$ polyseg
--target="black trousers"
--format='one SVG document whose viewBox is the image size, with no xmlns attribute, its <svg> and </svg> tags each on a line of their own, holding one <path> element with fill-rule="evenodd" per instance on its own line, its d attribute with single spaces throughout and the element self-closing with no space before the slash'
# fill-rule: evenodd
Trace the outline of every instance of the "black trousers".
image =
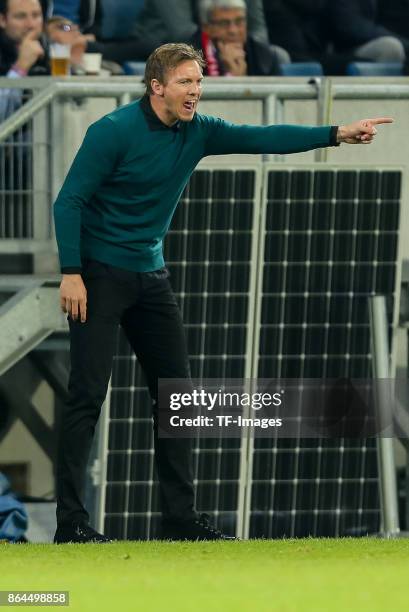
<svg viewBox="0 0 409 612">
<path fill-rule="evenodd" d="M 192 441 L 188 439 L 159 438 L 157 427 L 157 382 L 159 378 L 191 378 L 185 336 L 180 312 L 168 278 L 169 274 L 166 268 L 154 272 L 136 273 L 95 261 L 88 261 L 84 263 L 82 276 L 87 290 L 87 319 L 85 323 L 69 319 L 71 368 L 69 383 L 69 398 L 64 408 L 59 438 L 56 473 L 57 507 L 57 524 L 90 519 L 83 502 L 86 469 L 96 424 L 107 392 L 118 329 L 121 325 L 144 372 L 152 400 L 155 458 L 160 488 L 161 507 L 164 518 L 186 519 L 195 515 L 192 467 Z"/>
</svg>

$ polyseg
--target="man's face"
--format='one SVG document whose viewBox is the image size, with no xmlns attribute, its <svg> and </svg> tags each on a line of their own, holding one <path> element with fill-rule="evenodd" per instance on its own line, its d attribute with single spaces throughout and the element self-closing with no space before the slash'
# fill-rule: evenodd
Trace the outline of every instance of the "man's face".
<svg viewBox="0 0 409 612">
<path fill-rule="evenodd" d="M 38 0 L 9 0 L 7 14 L 0 14 L 0 26 L 4 29 L 6 34 L 17 43 L 21 42 L 28 32 L 33 31 L 37 33 L 39 38 L 43 28 L 43 17 L 40 4 Z"/>
<path fill-rule="evenodd" d="M 163 85 L 154 79 L 151 84 L 154 92 L 163 100 L 165 113 L 170 125 L 178 120 L 185 121 L 192 121 L 202 92 L 203 73 L 199 65 L 195 60 L 186 60 L 180 64 L 174 69 L 168 72 L 166 81 Z"/>
<path fill-rule="evenodd" d="M 212 12 L 208 23 L 203 28 L 213 42 L 216 43 L 220 41 L 224 43 L 236 43 L 245 44 L 247 37 L 247 25 L 246 14 L 244 10 L 239 8 L 215 8 Z"/>
</svg>

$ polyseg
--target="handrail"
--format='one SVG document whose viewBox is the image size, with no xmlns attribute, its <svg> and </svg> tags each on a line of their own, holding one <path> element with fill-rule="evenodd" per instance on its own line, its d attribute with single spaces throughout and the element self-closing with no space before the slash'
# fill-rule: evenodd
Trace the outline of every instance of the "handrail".
<svg viewBox="0 0 409 612">
<path fill-rule="evenodd" d="M 409 83 L 405 85 L 385 84 L 352 84 L 336 83 L 334 80 L 332 89 L 334 98 L 339 99 L 388 99 L 392 98 L 397 99 L 404 99 L 409 98 Z"/>
<path fill-rule="evenodd" d="M 38 112 L 52 101 L 56 92 L 56 84 L 50 84 L 50 85 L 30 99 L 27 103 L 23 105 L 14 113 L 0 125 L 0 143 L 6 139 L 14 132 L 21 127 Z"/>
<path fill-rule="evenodd" d="M 49 77 L 30 77 L 30 88 L 35 90 L 42 85 L 46 87 L 35 93 L 32 99 L 24 105 L 0 125 L 0 143 L 4 140 L 42 109 L 57 98 L 71 97 L 119 97 L 124 94 L 132 94 L 136 97 L 143 95 L 145 88 L 141 80 L 130 77 L 115 77 L 115 81 L 100 79 L 91 82 L 80 77 L 74 77 L 69 80 L 53 80 Z M 202 99 L 248 100 L 252 99 L 267 100 L 272 97 L 279 99 L 318 99 L 320 90 L 326 79 L 312 79 L 308 82 L 303 78 L 274 78 L 264 77 L 262 82 L 256 77 L 221 80 L 207 77 Z M 388 79 L 376 78 L 359 79 L 351 77 L 347 80 L 343 78 L 332 78 L 331 99 L 409 99 L 409 82 L 401 77 L 403 84 L 392 78 Z M 3 86 L 10 89 L 28 82 L 25 79 L 12 80 L 0 77 L 0 93 Z"/>
</svg>

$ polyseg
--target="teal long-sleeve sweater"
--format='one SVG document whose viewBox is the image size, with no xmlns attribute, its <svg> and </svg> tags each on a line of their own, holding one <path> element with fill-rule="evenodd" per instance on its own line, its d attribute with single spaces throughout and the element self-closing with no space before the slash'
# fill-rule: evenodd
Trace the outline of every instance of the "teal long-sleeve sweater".
<svg viewBox="0 0 409 612">
<path fill-rule="evenodd" d="M 59 193 L 54 205 L 55 228 L 62 272 L 80 272 L 83 258 L 91 259 L 138 272 L 152 271 L 164 266 L 162 243 L 181 195 L 198 162 L 205 156 L 231 153 L 270 154 L 283 154 L 300 152 L 336 144 L 336 126 L 310 127 L 289 125 L 267 126 L 236 125 L 214 117 L 196 114 L 191 122 L 180 122 L 171 128 L 163 124 L 150 107 L 149 97 L 145 98 L 124 106 L 105 116 L 90 126 Z"/>
</svg>

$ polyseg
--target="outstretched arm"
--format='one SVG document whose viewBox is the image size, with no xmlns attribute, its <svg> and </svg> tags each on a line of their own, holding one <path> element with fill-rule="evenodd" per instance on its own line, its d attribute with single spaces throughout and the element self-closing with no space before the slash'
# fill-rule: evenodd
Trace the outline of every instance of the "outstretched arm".
<svg viewBox="0 0 409 612">
<path fill-rule="evenodd" d="M 214 155 L 238 153 L 263 154 L 287 154 L 301 152 L 329 146 L 335 146 L 343 142 L 350 144 L 369 144 L 373 139 L 376 133 L 376 125 L 383 123 L 391 123 L 394 119 L 388 118 L 365 119 L 345 126 L 331 126 L 313 127 L 294 125 L 257 126 L 249 125 L 237 125 L 212 117 L 202 117 L 207 131 L 204 155 Z"/>
</svg>

